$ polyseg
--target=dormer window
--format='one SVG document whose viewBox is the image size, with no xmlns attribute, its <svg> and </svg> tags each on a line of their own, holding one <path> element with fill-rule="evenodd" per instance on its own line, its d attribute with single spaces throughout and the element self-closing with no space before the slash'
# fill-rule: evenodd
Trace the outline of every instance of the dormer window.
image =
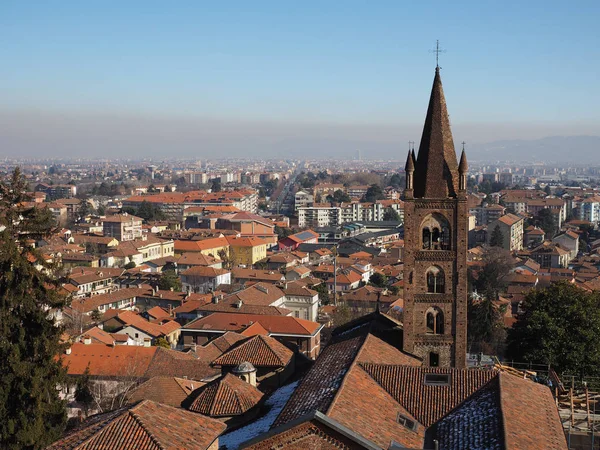
<svg viewBox="0 0 600 450">
<path fill-rule="evenodd" d="M 450 374 L 444 374 L 430 373 L 425 375 L 425 385 L 432 386 L 448 386 L 450 383 Z"/>
<path fill-rule="evenodd" d="M 417 429 L 417 424 L 415 420 L 411 419 L 404 415 L 400 413 L 398 413 L 397 420 L 397 422 L 412 431 L 416 431 Z"/>
</svg>

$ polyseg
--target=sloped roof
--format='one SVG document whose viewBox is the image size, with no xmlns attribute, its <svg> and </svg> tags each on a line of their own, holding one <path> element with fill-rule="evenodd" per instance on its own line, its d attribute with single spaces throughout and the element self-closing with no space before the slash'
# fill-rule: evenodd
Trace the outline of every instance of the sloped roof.
<svg viewBox="0 0 600 450">
<path fill-rule="evenodd" d="M 121 345 L 113 346 L 102 344 L 88 344 L 76 343 L 71 346 L 71 354 L 60 355 L 69 375 L 82 375 L 88 366 L 90 375 L 104 377 L 122 377 L 146 379 L 158 376 L 175 376 L 198 380 L 214 375 L 218 372 L 210 366 L 210 362 L 223 353 L 215 347 L 199 347 L 195 354 L 181 352 L 154 346 L 150 347 Z"/>
<path fill-rule="evenodd" d="M 107 449 L 116 450 L 157 450 L 183 448 L 208 449 L 225 429 L 226 425 L 220 421 L 186 411 L 181 409 L 147 400 L 134 406 L 95 416 L 89 421 L 84 422 L 81 426 L 47 448 L 49 450 L 103 450 Z"/>
<path fill-rule="evenodd" d="M 190 329 L 220 331 L 240 331 L 253 323 L 258 322 L 271 334 L 311 336 L 321 328 L 320 324 L 306 320 L 289 316 L 272 316 L 249 314 L 223 313 L 213 313 L 208 316 L 200 318 L 185 325 L 183 329 Z"/>
<path fill-rule="evenodd" d="M 191 402 L 186 408 L 191 411 L 213 417 L 225 417 L 242 415 L 255 406 L 261 401 L 263 395 L 257 388 L 235 376 L 231 374 L 227 374 L 223 377 L 212 381 L 204 386 L 201 387 L 191 394 Z"/>
<path fill-rule="evenodd" d="M 547 449 L 566 449 L 567 445 L 557 408 L 550 407 L 554 405 L 554 400 L 550 390 L 545 386 L 532 381 L 518 378 L 507 374 L 499 373 L 499 390 L 506 444 L 506 448 L 514 449 L 533 450 L 542 448 Z"/>
<path fill-rule="evenodd" d="M 434 367 L 422 367 L 363 363 L 362 368 L 416 418 L 423 425 L 429 427 L 439 420 L 494 377 L 497 373 L 489 370 L 471 369 L 458 369 Z M 450 384 L 446 386 L 432 386 L 425 383 L 425 374 L 443 374 L 450 375 Z"/>
<path fill-rule="evenodd" d="M 448 448 L 484 448 L 490 450 L 501 450 L 505 448 L 504 432 L 501 414 L 497 414 L 500 409 L 499 382 L 498 378 L 495 378 L 442 419 L 433 427 L 426 432 L 431 441 L 436 438 L 439 442 L 444 442 Z"/>
<path fill-rule="evenodd" d="M 152 378 L 138 386 L 128 394 L 127 401 L 130 405 L 143 400 L 150 400 L 167 405 L 176 407 L 180 407 L 182 402 L 196 389 L 205 384 L 201 382 L 182 378 L 162 376 L 158 376 Z"/>
<path fill-rule="evenodd" d="M 293 352 L 275 339 L 262 334 L 259 334 L 236 345 L 219 357 L 214 360 L 212 364 L 218 366 L 235 366 L 248 361 L 256 367 L 285 367 L 291 360 L 293 356 Z"/>
</svg>

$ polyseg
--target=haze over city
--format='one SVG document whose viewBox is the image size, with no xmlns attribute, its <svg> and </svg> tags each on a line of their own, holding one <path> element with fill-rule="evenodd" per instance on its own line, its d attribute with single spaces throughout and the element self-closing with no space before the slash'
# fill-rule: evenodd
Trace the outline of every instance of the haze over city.
<svg viewBox="0 0 600 450">
<path fill-rule="evenodd" d="M 549 136 L 600 135 L 600 114 L 590 92 L 598 74 L 598 48 L 593 45 L 599 8 L 597 1 L 578 2 L 577 11 L 562 2 L 505 2 L 501 4 L 467 2 L 458 8 L 448 4 L 402 4 L 398 2 L 378 2 L 375 6 L 362 3 L 284 5 L 277 2 L 235 3 L 225 6 L 184 1 L 166 12 L 160 2 L 132 2 L 95 5 L 67 2 L 33 4 L 12 1 L 0 5 L 0 55 L 3 65 L 0 87 L 0 156 L 104 156 L 189 157 L 206 157 L 219 153 L 271 157 L 286 152 L 295 157 L 354 154 L 358 149 L 368 156 L 394 158 L 410 139 L 418 141 L 425 108 L 421 100 L 428 94 L 435 61 L 433 50 L 437 38 L 447 52 L 439 55 L 448 99 L 453 105 L 451 120 L 456 138 L 475 146 L 499 140 L 537 139 Z"/>
</svg>

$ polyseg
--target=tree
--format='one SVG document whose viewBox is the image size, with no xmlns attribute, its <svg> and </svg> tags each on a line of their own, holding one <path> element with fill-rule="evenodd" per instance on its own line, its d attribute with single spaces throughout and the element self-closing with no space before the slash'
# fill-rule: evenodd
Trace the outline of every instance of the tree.
<svg viewBox="0 0 600 450">
<path fill-rule="evenodd" d="M 90 370 L 89 363 L 82 375 L 77 378 L 76 383 L 75 400 L 83 405 L 86 416 L 87 416 L 89 409 L 93 403 L 94 399 L 91 389 L 90 384 Z"/>
<path fill-rule="evenodd" d="M 180 280 L 178 276 L 174 270 L 167 270 L 163 271 L 158 284 L 158 288 L 162 290 L 168 290 L 181 291 L 182 286 Z"/>
<path fill-rule="evenodd" d="M 503 316 L 504 312 L 490 297 L 485 297 L 479 301 L 475 301 L 471 298 L 468 305 L 468 341 L 472 347 L 471 352 L 482 352 L 496 354 L 500 353 L 504 345 L 506 337 L 506 332 L 504 328 Z M 477 346 L 473 348 L 473 343 Z"/>
<path fill-rule="evenodd" d="M 319 293 L 319 300 L 322 306 L 323 305 L 328 305 L 330 302 L 330 298 L 329 294 L 328 289 L 325 283 L 321 283 L 312 287 L 314 290 Z"/>
<path fill-rule="evenodd" d="M 404 177 L 399 175 L 400 174 L 395 174 L 391 176 L 389 183 L 392 186 L 396 188 L 402 187 L 405 183 L 405 179 Z"/>
<path fill-rule="evenodd" d="M 145 200 L 144 200 L 133 214 L 145 220 L 164 220 L 165 216 L 161 209 L 156 205 Z"/>
<path fill-rule="evenodd" d="M 387 280 L 388 282 L 387 276 L 384 275 L 378 272 L 376 272 L 370 277 L 369 281 L 372 285 L 383 288 L 387 285 Z"/>
<path fill-rule="evenodd" d="M 125 263 L 124 269 L 128 270 L 136 267 L 136 263 L 133 261 L 131 261 L 126 264 Z"/>
<path fill-rule="evenodd" d="M 171 349 L 171 347 L 168 341 L 163 337 L 160 337 L 156 339 L 153 345 L 158 347 L 162 347 L 167 349 Z"/>
<path fill-rule="evenodd" d="M 79 206 L 77 215 L 79 220 L 82 220 L 89 215 L 93 213 L 93 208 L 91 204 L 87 200 L 83 200 L 80 204 Z"/>
<path fill-rule="evenodd" d="M 293 234 L 293 230 L 291 228 L 287 227 L 280 227 L 276 224 L 274 230 L 277 235 L 279 240 L 283 239 Z"/>
<path fill-rule="evenodd" d="M 222 187 L 220 179 L 214 179 L 213 181 L 212 179 L 211 190 L 213 192 L 220 192 L 222 189 Z"/>
<path fill-rule="evenodd" d="M 45 262 L 38 251 L 31 243 L 51 235 L 52 214 L 48 209 L 28 207 L 27 185 L 18 168 L 7 181 L 0 182 L 0 223 L 4 228 L 0 233 L 0 374 L 0 449 L 42 448 L 59 438 L 66 424 L 65 402 L 60 398 L 58 388 L 66 384 L 66 372 L 59 357 L 65 346 L 60 342 L 64 327 L 57 325 L 50 312 L 65 307 L 68 302 L 61 292 L 55 266 Z M 41 265 L 44 270 L 38 270 L 37 265 Z"/>
<path fill-rule="evenodd" d="M 498 247 L 503 248 L 504 246 L 504 238 L 500 228 L 499 225 L 496 225 L 491 235 L 490 242 L 490 246 L 493 247 Z"/>
<path fill-rule="evenodd" d="M 91 319 L 95 322 L 99 322 L 100 321 L 102 317 L 102 313 L 97 309 L 94 309 L 91 313 L 90 315 Z"/>
<path fill-rule="evenodd" d="M 544 289 L 536 289 L 529 292 L 522 305 L 524 313 L 518 317 L 517 321 L 508 334 L 508 356 L 514 360 L 551 365 L 559 373 L 566 371 L 580 375 L 600 376 L 600 340 L 596 334 L 600 327 L 600 292 L 588 292 L 566 281 L 560 281 Z"/>
<path fill-rule="evenodd" d="M 364 201 L 367 202 L 372 203 L 376 201 L 376 200 L 380 200 L 385 198 L 385 196 L 381 187 L 377 184 L 371 184 L 366 193 L 364 197 Z"/>
<path fill-rule="evenodd" d="M 551 189 L 550 185 L 546 185 L 544 189 L 544 191 L 546 194 L 547 195 L 551 195 L 552 192 Z"/>
<path fill-rule="evenodd" d="M 535 219 L 535 223 L 539 228 L 543 229 L 547 237 L 551 238 L 555 235 L 556 231 L 556 226 L 553 212 L 548 208 L 544 208 L 539 211 Z"/>
<path fill-rule="evenodd" d="M 400 217 L 397 211 L 390 207 L 387 207 L 384 213 L 383 220 L 386 221 L 394 221 L 396 222 L 400 221 Z"/>
<path fill-rule="evenodd" d="M 505 287 L 507 283 L 506 278 L 514 264 L 509 251 L 499 247 L 488 247 L 483 256 L 483 266 L 481 270 L 471 276 L 473 286 L 483 297 L 494 301 L 498 299 L 499 294 Z"/>
<path fill-rule="evenodd" d="M 350 202 L 351 200 L 350 196 L 346 193 L 340 189 L 339 189 L 335 191 L 334 191 L 333 195 L 329 195 L 325 198 L 330 202 L 341 203 L 346 202 Z"/>
</svg>

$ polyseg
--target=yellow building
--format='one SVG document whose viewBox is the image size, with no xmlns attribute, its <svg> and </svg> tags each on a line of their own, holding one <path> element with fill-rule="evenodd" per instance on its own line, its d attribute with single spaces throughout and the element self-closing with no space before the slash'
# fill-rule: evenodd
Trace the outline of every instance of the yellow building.
<svg viewBox="0 0 600 450">
<path fill-rule="evenodd" d="M 229 243 L 227 238 L 223 237 L 218 237 L 216 238 L 210 238 L 198 241 L 184 240 L 176 240 L 174 243 L 174 250 L 176 255 L 180 255 L 189 252 L 194 252 L 201 253 L 208 256 L 212 256 L 219 259 L 222 259 L 222 255 L 229 258 Z"/>
<path fill-rule="evenodd" d="M 267 245 L 268 243 L 263 239 L 255 237 L 241 237 L 235 238 L 227 238 L 230 246 L 230 259 L 233 267 L 242 265 L 248 267 L 265 258 L 266 258 Z"/>
</svg>

